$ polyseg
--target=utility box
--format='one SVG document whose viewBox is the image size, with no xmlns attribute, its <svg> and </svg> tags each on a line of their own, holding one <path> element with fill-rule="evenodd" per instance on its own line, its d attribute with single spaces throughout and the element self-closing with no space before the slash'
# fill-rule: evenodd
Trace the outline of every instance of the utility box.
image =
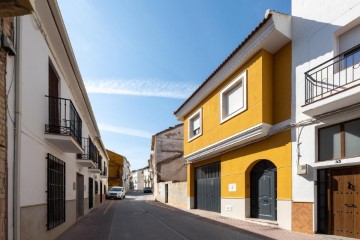
<svg viewBox="0 0 360 240">
<path fill-rule="evenodd" d="M 308 173 L 308 164 L 304 164 L 302 165 L 298 165 L 297 168 L 297 174 L 299 175 L 303 175 Z"/>
</svg>

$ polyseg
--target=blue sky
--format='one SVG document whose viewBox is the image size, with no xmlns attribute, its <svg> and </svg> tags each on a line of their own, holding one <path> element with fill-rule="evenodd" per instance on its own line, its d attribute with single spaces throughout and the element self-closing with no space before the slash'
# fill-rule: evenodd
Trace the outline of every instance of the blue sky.
<svg viewBox="0 0 360 240">
<path fill-rule="evenodd" d="M 178 123 L 173 113 L 186 99 L 199 86 L 263 19 L 267 8 L 290 14 L 291 1 L 283 0 L 146 0 L 108 0 L 104 1 L 90 0 L 58 0 L 64 20 L 97 120 L 105 147 L 125 156 L 130 161 L 132 170 L 146 166 L 151 152 L 151 139 L 152 135 Z"/>
</svg>

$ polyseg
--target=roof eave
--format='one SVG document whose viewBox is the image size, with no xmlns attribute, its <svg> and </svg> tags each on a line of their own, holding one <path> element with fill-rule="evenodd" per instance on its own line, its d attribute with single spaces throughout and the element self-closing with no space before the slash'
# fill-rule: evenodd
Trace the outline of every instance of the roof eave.
<svg viewBox="0 0 360 240">
<path fill-rule="evenodd" d="M 286 44 L 291 41 L 291 16 L 284 14 L 272 11 L 255 29 L 224 61 L 209 77 L 174 113 L 177 119 L 178 120 L 183 121 L 186 115 L 188 114 L 204 99 L 217 87 L 222 83 L 241 66 L 259 51 L 259 50 L 264 49 L 273 54 Z"/>
</svg>

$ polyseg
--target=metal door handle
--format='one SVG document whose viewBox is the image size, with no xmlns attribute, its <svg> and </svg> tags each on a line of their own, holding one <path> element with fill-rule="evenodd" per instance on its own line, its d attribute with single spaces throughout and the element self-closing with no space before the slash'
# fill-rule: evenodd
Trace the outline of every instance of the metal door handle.
<svg viewBox="0 0 360 240">
<path fill-rule="evenodd" d="M 349 205 L 351 204 L 343 204 L 348 207 L 352 207 L 354 208 L 357 207 L 353 204 Z"/>
</svg>

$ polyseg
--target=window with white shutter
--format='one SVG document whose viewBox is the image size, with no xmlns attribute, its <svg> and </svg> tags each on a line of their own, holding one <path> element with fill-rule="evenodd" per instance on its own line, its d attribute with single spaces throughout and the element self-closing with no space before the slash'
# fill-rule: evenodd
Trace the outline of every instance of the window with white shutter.
<svg viewBox="0 0 360 240">
<path fill-rule="evenodd" d="M 188 140 L 190 141 L 202 135 L 202 116 L 201 107 L 200 109 L 196 111 L 193 115 L 189 117 L 188 132 Z"/>
<path fill-rule="evenodd" d="M 246 110 L 246 72 L 244 72 L 236 78 L 220 92 L 220 104 L 221 112 L 220 110 L 221 118 L 221 123 L 224 122 Z"/>
</svg>

